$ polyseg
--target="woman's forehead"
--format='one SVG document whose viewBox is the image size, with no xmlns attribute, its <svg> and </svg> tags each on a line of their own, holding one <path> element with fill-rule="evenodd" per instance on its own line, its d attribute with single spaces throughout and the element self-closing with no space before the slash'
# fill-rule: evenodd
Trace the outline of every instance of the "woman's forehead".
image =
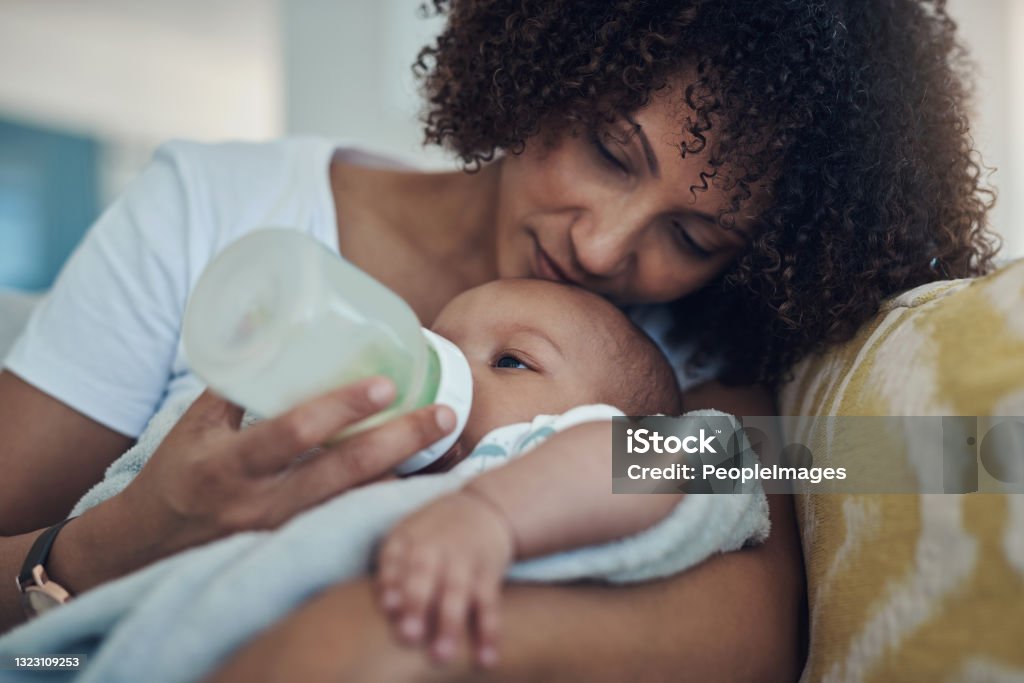
<svg viewBox="0 0 1024 683">
<path fill-rule="evenodd" d="M 730 208 L 735 189 L 725 182 L 732 170 L 726 163 L 713 175 L 710 164 L 710 153 L 714 148 L 717 136 L 714 126 L 702 133 L 705 143 L 702 151 L 683 153 L 683 145 L 692 143 L 694 137 L 684 131 L 687 117 L 696 115 L 678 92 L 679 86 L 659 91 L 645 107 L 622 117 L 649 172 L 649 179 L 664 193 L 666 200 L 683 211 L 691 212 L 716 223 L 720 211 Z M 736 228 L 740 231 L 732 237 L 738 246 L 746 244 L 761 211 L 767 206 L 769 197 L 765 187 L 751 187 L 751 196 L 741 204 L 734 217 Z"/>
</svg>

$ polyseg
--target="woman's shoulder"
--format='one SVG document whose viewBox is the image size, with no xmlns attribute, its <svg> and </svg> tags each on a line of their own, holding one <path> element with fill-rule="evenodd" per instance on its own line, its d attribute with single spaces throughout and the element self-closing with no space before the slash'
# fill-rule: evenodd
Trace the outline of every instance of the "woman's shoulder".
<svg viewBox="0 0 1024 683">
<path fill-rule="evenodd" d="M 222 184 L 249 184 L 254 180 L 264 178 L 268 182 L 311 173 L 326 174 L 331 156 L 338 144 L 333 140 L 316 137 L 284 137 L 265 141 L 252 141 L 234 140 L 215 142 L 181 139 L 172 139 L 159 146 L 154 155 L 154 161 L 171 164 L 187 180 L 195 179 Z"/>
<path fill-rule="evenodd" d="M 265 141 L 238 141 L 208 142 L 176 139 L 164 143 L 155 152 L 151 164 L 179 198 L 176 203 L 184 210 L 184 231 L 191 234 L 197 257 L 207 258 L 250 230 L 262 227 L 288 227 L 308 232 L 331 246 L 336 245 L 335 212 L 329 181 L 329 164 L 337 143 L 326 138 L 306 137 L 288 137 Z"/>
</svg>

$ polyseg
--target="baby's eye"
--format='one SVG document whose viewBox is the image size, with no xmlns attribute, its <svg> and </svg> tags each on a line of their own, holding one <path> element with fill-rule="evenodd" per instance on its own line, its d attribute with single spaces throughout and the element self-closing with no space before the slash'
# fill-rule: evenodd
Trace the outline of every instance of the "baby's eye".
<svg viewBox="0 0 1024 683">
<path fill-rule="evenodd" d="M 508 354 L 504 354 L 499 356 L 494 365 L 497 368 L 522 369 L 530 369 L 527 365 L 515 356 Z"/>
</svg>

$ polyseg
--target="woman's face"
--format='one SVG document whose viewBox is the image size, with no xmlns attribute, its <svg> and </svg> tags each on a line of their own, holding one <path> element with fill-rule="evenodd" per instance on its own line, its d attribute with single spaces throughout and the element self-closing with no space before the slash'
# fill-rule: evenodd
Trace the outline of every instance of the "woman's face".
<svg viewBox="0 0 1024 683">
<path fill-rule="evenodd" d="M 499 277 L 533 277 L 574 282 L 621 304 L 671 301 L 699 289 L 729 265 L 746 248 L 760 196 L 744 205 L 736 216 L 737 232 L 718 228 L 716 217 L 730 196 L 711 183 L 707 191 L 691 193 L 690 186 L 701 186 L 700 172 L 706 169 L 706 156 L 698 154 L 682 158 L 679 149 L 684 109 L 678 102 L 678 89 L 665 89 L 648 106 L 594 134 L 566 135 L 548 147 L 538 137 L 529 141 L 522 155 L 508 155 L 502 162 L 497 223 L 497 257 Z"/>
</svg>

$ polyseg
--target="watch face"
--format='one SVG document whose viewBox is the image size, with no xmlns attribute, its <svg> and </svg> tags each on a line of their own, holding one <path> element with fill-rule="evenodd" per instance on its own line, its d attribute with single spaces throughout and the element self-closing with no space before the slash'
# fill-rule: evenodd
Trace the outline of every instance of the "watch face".
<svg viewBox="0 0 1024 683">
<path fill-rule="evenodd" d="M 37 586 L 28 586 L 22 594 L 22 603 L 28 615 L 37 615 L 49 610 L 60 605 L 62 603 L 52 595 Z"/>
</svg>

